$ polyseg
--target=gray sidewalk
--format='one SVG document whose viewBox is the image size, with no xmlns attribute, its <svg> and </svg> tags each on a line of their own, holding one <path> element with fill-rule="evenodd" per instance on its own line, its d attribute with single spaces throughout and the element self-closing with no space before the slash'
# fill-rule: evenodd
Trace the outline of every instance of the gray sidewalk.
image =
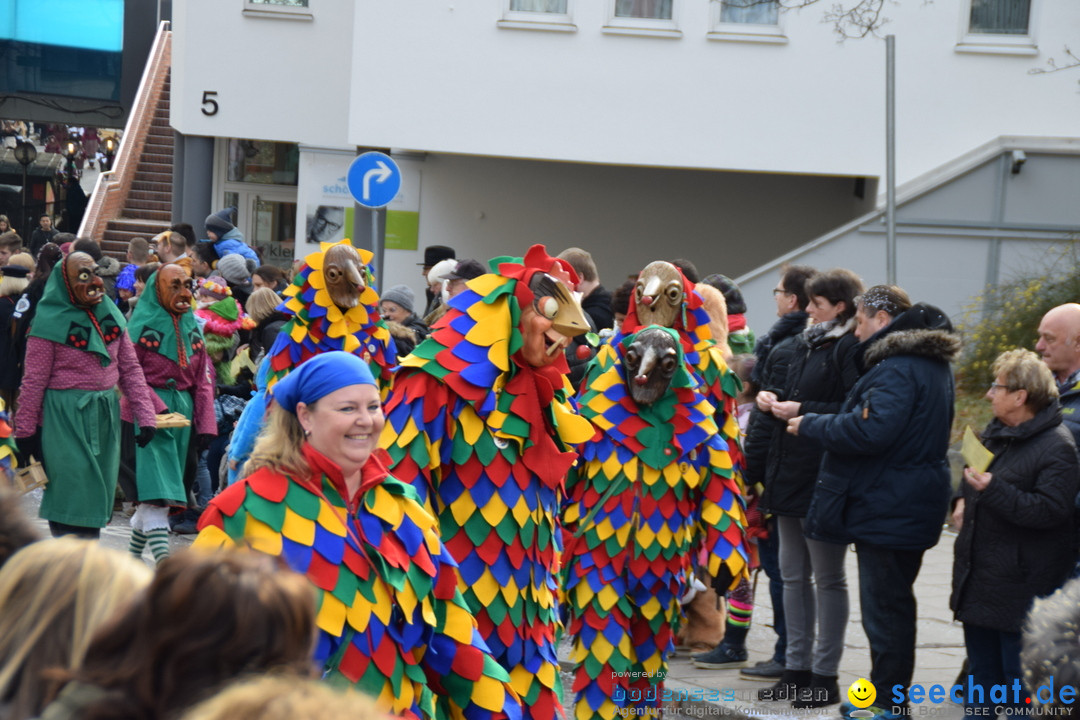
<svg viewBox="0 0 1080 720">
<path fill-rule="evenodd" d="M 928 688 L 933 685 L 952 686 L 964 661 L 965 655 L 962 626 L 953 622 L 948 605 L 955 533 L 945 530 L 937 546 L 927 552 L 915 586 L 918 608 L 916 667 L 912 683 Z M 668 716 L 704 717 L 722 715 L 759 718 L 838 717 L 838 705 L 808 710 L 793 710 L 788 702 L 761 702 L 756 699 L 758 690 L 768 687 L 767 683 L 741 679 L 738 670 L 703 670 L 693 666 L 686 651 L 680 650 L 670 662 L 665 686 L 677 698 L 685 691 L 691 700 L 669 703 L 666 708 Z M 847 688 L 860 677 L 868 678 L 870 669 L 869 645 L 861 624 L 856 553 L 851 548 L 848 553 L 847 570 L 851 611 L 839 677 L 841 698 L 846 700 Z M 775 636 L 771 628 L 773 617 L 767 577 L 762 573 L 758 581 L 752 625 L 747 641 L 751 664 L 771 658 Z M 949 720 L 965 717 L 963 707 L 947 701 L 937 705 L 926 702 L 913 706 L 913 714 Z M 877 688 L 879 700 L 891 693 L 887 689 Z M 574 696 L 568 691 L 565 704 L 572 706 Z"/>
</svg>

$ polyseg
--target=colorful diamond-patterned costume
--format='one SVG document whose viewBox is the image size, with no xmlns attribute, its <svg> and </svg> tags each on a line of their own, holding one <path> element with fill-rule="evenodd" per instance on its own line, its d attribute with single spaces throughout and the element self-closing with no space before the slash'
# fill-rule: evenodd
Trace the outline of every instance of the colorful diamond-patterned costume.
<svg viewBox="0 0 1080 720">
<path fill-rule="evenodd" d="M 436 325 L 431 336 L 401 363 L 386 411 L 388 421 L 383 436 L 396 477 L 412 480 L 439 518 L 443 541 L 460 566 L 463 595 L 478 621 L 481 633 L 498 661 L 509 670 L 513 687 L 522 697 L 528 716 L 548 720 L 561 713 L 561 690 L 555 644 L 559 624 L 557 579 L 562 547 L 557 518 L 565 476 L 577 455 L 570 449 L 593 435 L 588 423 L 575 414 L 569 402 L 563 346 L 548 344 L 550 364 L 538 366 L 523 359 L 530 342 L 531 309 L 538 301 L 549 310 L 551 297 L 537 298 L 530 287 L 536 273 L 548 273 L 556 261 L 535 245 L 522 261 L 498 263 L 498 272 L 470 280 L 465 291 L 450 300 L 448 312 Z"/>
<path fill-rule="evenodd" d="M 742 467 L 742 455 L 737 441 L 739 433 L 736 417 L 737 397 L 741 389 L 741 382 L 724 360 L 722 349 L 714 344 L 709 324 L 709 317 L 702 304 L 702 300 L 692 284 L 676 270 L 682 286 L 681 304 L 673 322 L 667 326 L 678 331 L 687 363 L 692 367 L 704 383 L 703 391 L 723 418 L 716 419 L 721 433 L 728 443 L 733 462 L 737 470 Z M 592 367 L 595 372 L 611 363 L 615 348 L 627 335 L 638 332 L 645 327 L 639 319 L 640 297 L 631 303 L 619 332 L 598 353 L 598 364 Z M 592 375 L 588 373 L 582 387 L 587 387 Z"/>
<path fill-rule="evenodd" d="M 247 459 L 264 418 L 266 391 L 302 363 L 323 352 L 338 350 L 354 353 L 367 361 L 385 401 L 392 379 L 392 369 L 398 360 L 396 346 L 377 309 L 379 297 L 373 286 L 372 253 L 363 249 L 353 248 L 347 239 L 336 243 L 321 243 L 320 250 L 305 257 L 305 262 L 283 294 L 288 298 L 276 309 L 292 317 L 283 327 L 256 372 L 257 391 L 237 423 L 229 450 L 230 467 L 240 467 Z M 237 475 L 235 470 L 229 469 L 229 483 L 234 482 Z"/>
<path fill-rule="evenodd" d="M 564 512 L 566 547 L 563 575 L 570 632 L 574 635 L 576 718 L 613 718 L 627 713 L 626 708 L 658 708 L 669 653 L 680 622 L 679 600 L 686 590 L 693 559 L 699 560 L 712 576 L 744 577 L 747 572 L 744 507 L 739 480 L 733 471 L 728 444 L 718 430 L 706 385 L 684 358 L 676 331 L 665 329 L 678 353 L 678 365 L 664 394 L 649 405 L 636 402 L 627 387 L 626 355 L 641 333 L 625 336 L 590 367 L 591 381 L 579 397 L 581 414 L 595 426 L 595 436 L 581 448 L 581 459 L 566 481 L 569 498 Z"/>
<path fill-rule="evenodd" d="M 305 575 L 317 589 L 319 639 L 315 654 L 329 683 L 349 684 L 375 697 L 382 710 L 413 719 L 520 720 L 520 702 L 508 684 L 508 676 L 489 653 L 459 592 L 456 566 L 439 539 L 436 521 L 421 505 L 414 488 L 389 476 L 382 453 L 375 453 L 363 468 L 360 488 L 352 504 L 345 500 L 345 484 L 339 467 L 305 443 L 303 450 L 313 475 L 303 479 L 289 478 L 264 467 L 216 496 L 203 514 L 195 546 L 210 548 L 240 544 L 283 559 L 292 569 Z"/>
<path fill-rule="evenodd" d="M 372 253 L 366 250 L 353 248 L 347 239 L 336 243 L 321 243 L 320 250 L 305 257 L 305 263 L 283 293 L 287 298 L 276 310 L 294 316 L 282 329 L 267 355 L 269 359 L 269 372 L 264 386 L 268 389 L 295 367 L 317 354 L 330 350 L 341 350 L 362 356 L 369 364 L 373 374 L 384 391 L 390 385 L 392 367 L 396 364 L 396 351 L 391 337 L 377 310 L 379 297 L 373 286 Z M 362 264 L 351 288 L 346 273 L 353 271 L 352 262 L 337 260 L 338 252 L 331 249 L 341 245 L 356 251 Z M 358 290 L 360 298 L 351 307 L 340 300 L 342 294 L 347 302 Z M 335 292 L 335 286 L 341 286 L 340 294 Z"/>
</svg>

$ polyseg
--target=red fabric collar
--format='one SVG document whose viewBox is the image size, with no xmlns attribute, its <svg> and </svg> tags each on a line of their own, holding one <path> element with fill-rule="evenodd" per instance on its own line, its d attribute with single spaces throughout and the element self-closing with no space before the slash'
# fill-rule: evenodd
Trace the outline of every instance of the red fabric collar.
<svg viewBox="0 0 1080 720">
<path fill-rule="evenodd" d="M 741 314 L 728 314 L 728 332 L 736 332 L 746 327 L 747 323 L 745 315 L 740 313 Z"/>
<path fill-rule="evenodd" d="M 312 491 L 322 496 L 321 476 L 325 475 L 342 498 L 347 501 L 350 511 L 355 510 L 363 493 L 372 487 L 381 483 L 390 475 L 386 463 L 387 456 L 385 450 L 379 449 L 375 451 L 361 469 L 361 482 L 358 490 L 353 497 L 349 497 L 342 471 L 338 465 L 306 442 L 302 445 L 302 451 L 312 470 L 312 474 L 304 481 Z"/>
</svg>

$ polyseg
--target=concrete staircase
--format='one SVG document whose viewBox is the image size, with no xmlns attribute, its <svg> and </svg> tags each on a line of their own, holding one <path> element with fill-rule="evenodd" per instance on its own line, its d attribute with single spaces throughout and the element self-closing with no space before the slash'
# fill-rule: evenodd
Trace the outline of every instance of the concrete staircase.
<svg viewBox="0 0 1080 720">
<path fill-rule="evenodd" d="M 170 100 L 170 77 L 167 75 L 149 127 L 127 199 L 116 218 L 108 220 L 101 243 L 104 252 L 121 260 L 125 258 L 128 242 L 136 236 L 148 239 L 170 228 L 172 211 L 173 131 L 169 124 Z"/>
</svg>

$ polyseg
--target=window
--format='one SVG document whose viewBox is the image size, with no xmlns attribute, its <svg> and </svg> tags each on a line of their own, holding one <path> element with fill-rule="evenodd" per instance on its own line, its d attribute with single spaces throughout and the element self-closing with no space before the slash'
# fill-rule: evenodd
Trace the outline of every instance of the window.
<svg viewBox="0 0 1080 720">
<path fill-rule="evenodd" d="M 961 38 L 956 48 L 957 52 L 1024 55 L 1035 55 L 1038 51 L 1031 29 L 1035 24 L 1033 20 L 1034 4 L 1031 0 L 968 0 L 961 3 L 963 12 Z"/>
<path fill-rule="evenodd" d="M 312 20 L 313 16 L 309 7 L 310 0 L 243 0 L 243 12 L 245 16 L 278 18 L 283 19 L 289 19 Z"/>
<path fill-rule="evenodd" d="M 1026 35 L 1028 31 L 1030 8 L 1030 0 L 972 0 L 969 27 L 969 33 L 1011 35 Z"/>
<path fill-rule="evenodd" d="M 683 36 L 676 23 L 676 0 L 612 0 L 610 18 L 603 30 L 606 33 L 678 38 Z"/>
<path fill-rule="evenodd" d="M 551 13 L 567 14 L 567 10 L 568 0 L 510 0 L 508 10 L 518 12 Z"/>
<path fill-rule="evenodd" d="M 299 146 L 292 143 L 279 143 L 247 140 L 243 139 L 228 139 L 226 181 L 232 182 L 255 183 L 273 185 L 297 185 Z"/>
<path fill-rule="evenodd" d="M 639 18 L 672 20 L 672 0 L 616 0 L 615 16 L 622 18 Z"/>
<path fill-rule="evenodd" d="M 778 0 L 715 0 L 709 4 L 712 6 L 712 25 L 707 37 L 714 40 L 782 44 L 788 42 L 780 27 L 780 5 Z"/>
<path fill-rule="evenodd" d="M 777 25 L 779 17 L 779 7 L 776 0 L 721 0 L 720 23 L 758 24 L 765 25 Z"/>
<path fill-rule="evenodd" d="M 506 28 L 570 32 L 577 31 L 571 17 L 571 0 L 504 0 L 504 10 L 502 19 L 497 23 L 499 27 Z"/>
</svg>

